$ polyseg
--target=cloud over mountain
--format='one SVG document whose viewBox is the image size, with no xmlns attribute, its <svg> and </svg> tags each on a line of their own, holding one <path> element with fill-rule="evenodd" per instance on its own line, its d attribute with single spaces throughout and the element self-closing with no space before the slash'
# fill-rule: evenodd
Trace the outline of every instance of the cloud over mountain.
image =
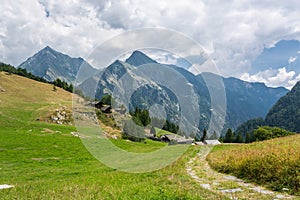
<svg viewBox="0 0 300 200">
<path fill-rule="evenodd" d="M 300 81 L 300 74 L 296 75 L 296 71 L 288 71 L 284 66 L 283 68 L 275 69 L 268 69 L 264 71 L 262 71 L 252 75 L 249 75 L 249 73 L 244 73 L 241 77 L 242 80 L 252 82 L 261 82 L 266 84 L 267 86 L 272 87 L 277 87 L 282 86 L 287 88 L 290 89 L 299 81 Z"/>
</svg>

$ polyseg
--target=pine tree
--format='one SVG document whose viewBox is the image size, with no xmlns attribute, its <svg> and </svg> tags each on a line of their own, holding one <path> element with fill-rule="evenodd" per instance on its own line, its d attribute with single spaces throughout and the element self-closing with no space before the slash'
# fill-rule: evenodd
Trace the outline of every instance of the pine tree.
<svg viewBox="0 0 300 200">
<path fill-rule="evenodd" d="M 238 133 L 235 140 L 236 143 L 244 143 L 243 137 L 241 133 Z"/>
<path fill-rule="evenodd" d="M 108 94 L 104 94 L 101 99 L 101 101 L 102 103 L 107 105 L 111 105 L 112 100 L 112 96 Z"/>
<path fill-rule="evenodd" d="M 252 141 L 251 137 L 249 132 L 246 133 L 245 143 L 251 143 Z"/>
<path fill-rule="evenodd" d="M 234 136 L 232 131 L 229 127 L 225 135 L 224 142 L 225 143 L 229 143 L 233 142 L 234 138 Z"/>
<path fill-rule="evenodd" d="M 201 140 L 203 142 L 205 142 L 203 141 L 207 139 L 207 130 L 205 129 L 204 128 Z"/>
</svg>

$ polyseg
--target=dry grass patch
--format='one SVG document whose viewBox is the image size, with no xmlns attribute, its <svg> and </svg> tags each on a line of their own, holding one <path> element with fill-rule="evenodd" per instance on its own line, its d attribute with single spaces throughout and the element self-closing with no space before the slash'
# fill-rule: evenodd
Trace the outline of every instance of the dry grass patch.
<svg viewBox="0 0 300 200">
<path fill-rule="evenodd" d="M 234 146 L 236 145 L 228 146 L 221 146 L 215 147 L 213 151 L 208 155 L 207 159 L 210 165 L 215 169 L 221 172 L 233 174 L 238 177 L 247 179 L 266 186 L 274 190 L 287 192 L 291 194 L 300 194 L 300 135 L 287 136 L 289 137 L 273 139 L 271 140 L 244 145 Z"/>
</svg>

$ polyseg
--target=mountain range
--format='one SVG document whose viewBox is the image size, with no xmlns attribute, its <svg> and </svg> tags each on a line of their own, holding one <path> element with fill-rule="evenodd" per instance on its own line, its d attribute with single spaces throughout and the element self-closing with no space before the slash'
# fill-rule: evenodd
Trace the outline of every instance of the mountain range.
<svg viewBox="0 0 300 200">
<path fill-rule="evenodd" d="M 176 121 L 178 112 L 176 99 L 171 96 L 170 91 L 158 84 L 150 83 L 145 79 L 133 74 L 133 71 L 143 64 L 156 64 L 160 66 L 162 70 L 167 67 L 177 71 L 187 80 L 187 84 L 192 85 L 197 95 L 190 98 L 190 102 L 199 102 L 200 122 L 197 128 L 200 129 L 208 128 L 212 112 L 216 112 L 217 116 L 221 117 L 222 113 L 218 111 L 212 111 L 210 95 L 206 83 L 204 79 L 216 80 L 219 79 L 223 80 L 226 93 L 227 106 L 227 110 L 225 118 L 225 126 L 224 130 L 229 127 L 236 129 L 242 123 L 252 118 L 259 117 L 264 117 L 277 100 L 289 91 L 283 87 L 271 88 L 262 83 L 256 83 L 246 82 L 236 78 L 226 78 L 210 73 L 203 73 L 199 75 L 195 75 L 184 69 L 173 65 L 167 65 L 158 63 L 140 51 L 134 51 L 131 56 L 124 61 L 117 60 L 110 65 L 97 75 L 88 79 L 78 86 L 83 91 L 85 95 L 91 96 L 100 99 L 105 94 L 112 94 L 115 87 L 120 87 L 120 80 L 123 75 L 127 74 L 133 79 L 138 80 L 142 86 L 134 93 L 131 99 L 131 109 L 135 107 L 139 107 L 147 109 L 157 102 L 167 107 L 168 113 L 171 119 Z"/>
<path fill-rule="evenodd" d="M 262 83 L 255 83 L 243 81 L 234 77 L 226 78 L 210 73 L 203 73 L 196 76 L 185 69 L 174 65 L 168 65 L 159 63 L 140 51 L 134 51 L 125 61 L 117 60 L 101 71 L 96 69 L 89 64 L 82 58 L 73 58 L 65 54 L 59 52 L 47 46 L 22 63 L 19 67 L 24 68 L 33 74 L 44 78 L 50 82 L 58 78 L 71 83 L 76 79 L 77 74 L 81 76 L 75 81 L 81 83 L 77 86 L 82 90 L 84 94 L 93 98 L 101 99 L 104 94 L 110 94 L 114 91 L 115 87 L 121 87 L 119 82 L 122 76 L 126 74 L 134 80 L 138 80 L 138 83 L 142 85 L 133 93 L 131 98 L 130 109 L 137 107 L 148 109 L 155 104 L 166 106 L 167 116 L 171 121 L 178 122 L 180 113 L 180 109 L 178 109 L 178 100 L 172 92 L 158 83 L 150 82 L 145 77 L 141 77 L 133 72 L 144 64 L 153 64 L 159 66 L 158 71 L 168 68 L 177 72 L 185 78 L 187 84 L 192 86 L 196 95 L 189 98 L 190 104 L 199 104 L 199 124 L 194 126 L 198 129 L 208 128 L 213 111 L 217 118 L 225 117 L 225 126 L 224 130 L 229 127 L 234 129 L 244 122 L 250 119 L 260 117 L 265 117 L 272 106 L 276 103 L 278 99 L 286 94 L 288 90 L 282 87 L 275 88 L 271 88 Z M 210 95 L 205 79 L 213 80 L 209 82 L 223 81 L 224 87 L 226 94 L 226 116 L 219 110 L 212 110 Z M 185 123 L 189 124 L 188 119 L 184 119 Z"/>
</svg>

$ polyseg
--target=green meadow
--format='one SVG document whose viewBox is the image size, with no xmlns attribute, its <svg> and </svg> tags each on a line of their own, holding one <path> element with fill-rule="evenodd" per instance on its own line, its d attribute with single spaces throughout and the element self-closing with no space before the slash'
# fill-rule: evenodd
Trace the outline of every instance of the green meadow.
<svg viewBox="0 0 300 200">
<path fill-rule="evenodd" d="M 200 187 L 186 172 L 186 163 L 190 158 L 195 156 L 199 148 L 191 146 L 184 155 L 168 167 L 153 172 L 143 173 L 126 173 L 107 167 L 92 156 L 83 144 L 80 138 L 72 136 L 71 132 L 76 131 L 75 126 L 51 124 L 47 123 L 42 120 L 56 109 L 64 106 L 71 108 L 72 99 L 71 94 L 59 88 L 55 92 L 52 85 L 37 82 L 22 77 L 0 73 L 0 85 L 5 91 L 0 93 L 0 184 L 14 185 L 14 188 L 0 190 L 0 199 L 131 199 L 226 199 L 225 197 L 211 192 Z M 128 151 L 141 153 L 155 151 L 165 146 L 165 144 L 147 140 L 143 143 L 135 143 L 120 139 L 110 141 L 118 147 Z"/>
</svg>

